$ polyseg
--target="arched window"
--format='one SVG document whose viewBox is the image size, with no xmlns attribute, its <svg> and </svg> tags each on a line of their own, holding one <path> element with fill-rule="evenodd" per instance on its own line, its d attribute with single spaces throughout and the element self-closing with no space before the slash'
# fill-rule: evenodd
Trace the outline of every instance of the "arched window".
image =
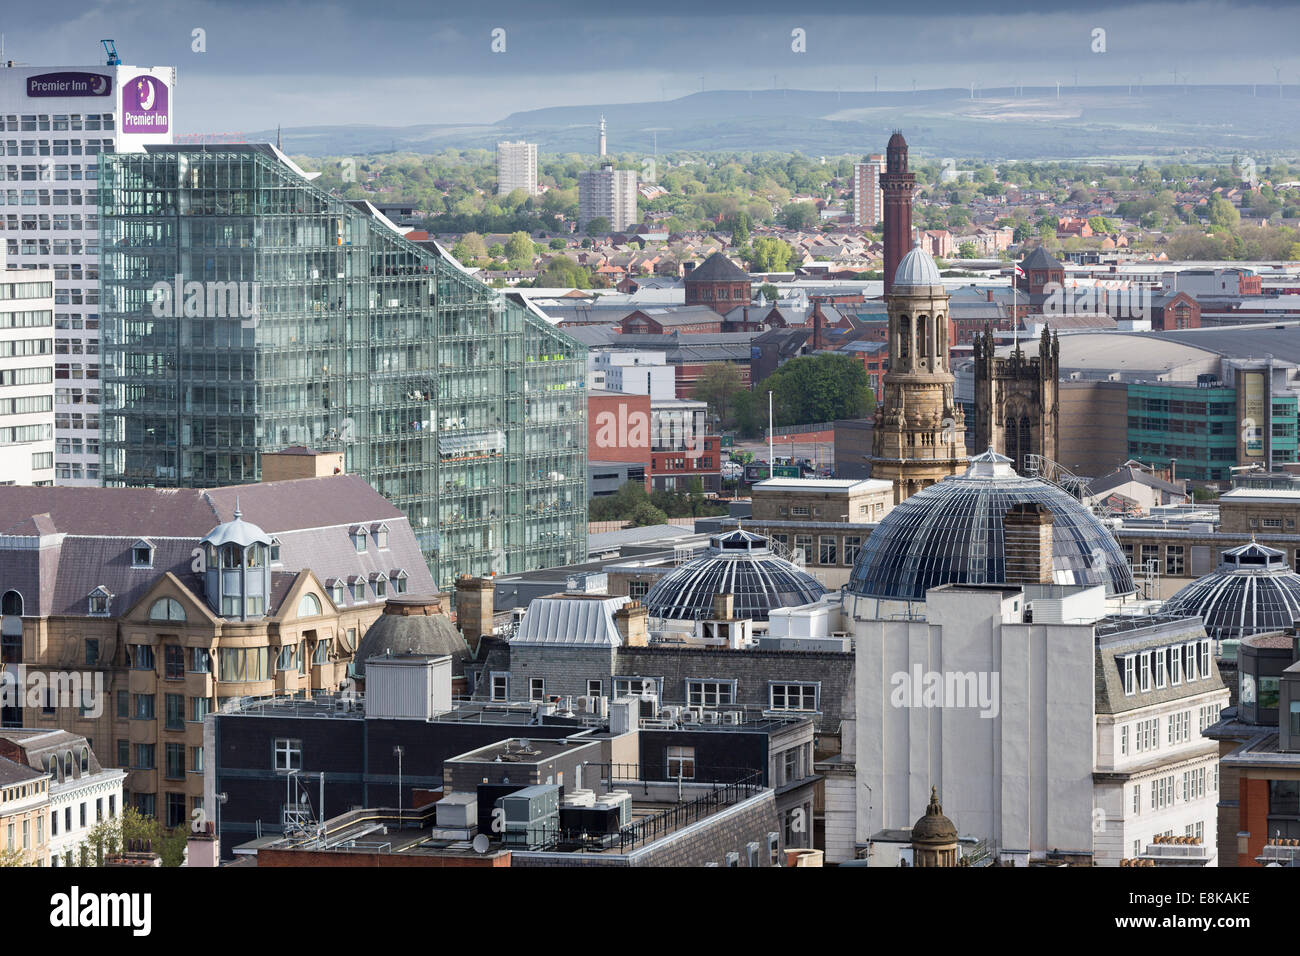
<svg viewBox="0 0 1300 956">
<path fill-rule="evenodd" d="M 89 748 L 83 747 L 80 752 L 80 771 L 83 775 L 89 772 Z"/>
<path fill-rule="evenodd" d="M 319 615 L 323 612 L 319 599 L 312 593 L 306 593 L 302 597 L 298 606 L 298 617 L 307 617 Z"/>
<path fill-rule="evenodd" d="M 21 594 L 15 590 L 9 590 L 4 593 L 3 598 L 0 598 L 0 614 L 7 616 L 22 616 L 24 609 L 24 602 Z"/>
<path fill-rule="evenodd" d="M 67 779 L 71 779 L 73 775 L 74 764 L 72 750 L 65 751 L 63 766 L 63 773 L 60 778 L 61 782 Z"/>
<path fill-rule="evenodd" d="M 920 316 L 918 321 L 917 350 L 918 356 L 924 361 L 928 356 L 930 352 L 930 339 L 929 332 L 930 324 L 927 316 Z"/>
<path fill-rule="evenodd" d="M 187 620 L 183 606 L 176 600 L 168 597 L 156 600 L 149 610 L 149 619 L 153 621 L 168 621 L 183 622 Z"/>
<path fill-rule="evenodd" d="M 899 333 L 898 354 L 900 359 L 905 359 L 910 356 L 911 321 L 908 316 L 900 316 Z"/>
</svg>

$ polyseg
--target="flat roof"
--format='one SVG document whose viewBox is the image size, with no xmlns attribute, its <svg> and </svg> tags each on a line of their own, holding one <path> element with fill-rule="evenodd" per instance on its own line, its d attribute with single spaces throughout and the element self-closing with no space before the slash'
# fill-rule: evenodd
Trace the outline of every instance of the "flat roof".
<svg viewBox="0 0 1300 956">
<path fill-rule="evenodd" d="M 879 479 L 780 478 L 768 478 L 753 484 L 753 490 L 792 491 L 860 491 L 881 490 L 893 487 L 891 482 Z"/>
<path fill-rule="evenodd" d="M 569 743 L 569 738 L 549 739 L 514 737 L 447 759 L 447 763 L 494 763 L 499 761 L 505 763 L 538 764 L 555 758 L 566 752 L 577 750 L 587 746 L 598 745 L 597 741 L 579 738 Z M 582 728 L 574 727 L 575 734 L 581 733 Z"/>
</svg>

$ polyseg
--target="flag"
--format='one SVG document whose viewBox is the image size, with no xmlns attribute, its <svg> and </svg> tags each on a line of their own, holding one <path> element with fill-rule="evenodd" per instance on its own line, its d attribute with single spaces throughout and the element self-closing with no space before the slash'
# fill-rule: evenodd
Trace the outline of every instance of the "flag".
<svg viewBox="0 0 1300 956">
<path fill-rule="evenodd" d="M 1020 263 L 1015 263 L 1015 277 L 1025 277 L 1026 274 Z"/>
</svg>

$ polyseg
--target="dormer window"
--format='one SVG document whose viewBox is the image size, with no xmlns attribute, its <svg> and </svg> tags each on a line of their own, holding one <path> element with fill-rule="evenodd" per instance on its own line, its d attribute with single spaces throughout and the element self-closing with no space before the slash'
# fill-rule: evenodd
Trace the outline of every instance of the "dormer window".
<svg viewBox="0 0 1300 956">
<path fill-rule="evenodd" d="M 366 597 L 365 592 L 365 583 L 363 579 L 357 575 L 350 579 L 352 597 L 354 601 L 360 602 L 365 601 Z"/>
<path fill-rule="evenodd" d="M 372 584 L 377 598 L 384 598 L 386 595 L 388 581 L 387 578 L 380 574 L 375 574 L 372 579 Z"/>
<path fill-rule="evenodd" d="M 153 557 L 154 547 L 147 541 L 141 538 L 132 546 L 131 553 L 132 568 L 151 568 L 153 564 Z"/>
<path fill-rule="evenodd" d="M 336 606 L 343 606 L 345 599 L 345 590 L 343 582 L 334 579 L 329 585 L 331 599 Z"/>
<path fill-rule="evenodd" d="M 400 594 L 406 593 L 407 587 L 407 575 L 403 570 L 397 569 L 389 576 L 395 593 Z"/>
<path fill-rule="evenodd" d="M 281 563 L 281 544 L 278 538 L 272 538 L 270 549 L 270 562 L 273 564 Z"/>
<path fill-rule="evenodd" d="M 112 596 L 108 590 L 102 586 L 98 586 L 88 595 L 88 614 L 98 616 L 104 616 L 108 615 Z"/>
<path fill-rule="evenodd" d="M 381 523 L 374 528 L 374 535 L 376 546 L 380 550 L 389 548 L 388 541 L 389 531 L 386 525 Z"/>
<path fill-rule="evenodd" d="M 353 528 L 350 534 L 356 553 L 365 553 L 368 549 L 367 536 L 365 530 L 361 528 Z"/>
</svg>

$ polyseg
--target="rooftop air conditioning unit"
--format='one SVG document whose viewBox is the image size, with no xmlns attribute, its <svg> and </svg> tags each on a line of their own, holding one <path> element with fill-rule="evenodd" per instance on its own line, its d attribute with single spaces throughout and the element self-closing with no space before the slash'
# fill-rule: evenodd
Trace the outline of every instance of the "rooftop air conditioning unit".
<svg viewBox="0 0 1300 956">
<path fill-rule="evenodd" d="M 660 719 L 673 722 L 677 721 L 680 717 L 683 708 L 676 706 L 667 706 L 662 708 L 659 714 Z"/>
<path fill-rule="evenodd" d="M 720 723 L 720 716 L 717 711 L 709 710 L 704 710 L 702 713 L 702 722 L 706 724 L 716 724 Z"/>
<path fill-rule="evenodd" d="M 723 714 L 723 723 L 733 725 L 737 725 L 743 723 L 743 712 L 739 711 L 725 711 Z"/>
</svg>

